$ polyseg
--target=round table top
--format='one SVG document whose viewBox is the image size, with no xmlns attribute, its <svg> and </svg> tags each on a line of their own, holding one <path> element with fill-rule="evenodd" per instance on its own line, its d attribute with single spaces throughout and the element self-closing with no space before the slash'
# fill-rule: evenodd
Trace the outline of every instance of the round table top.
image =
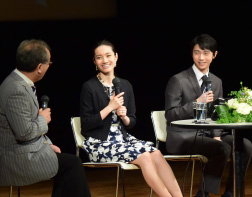
<svg viewBox="0 0 252 197">
<path fill-rule="evenodd" d="M 215 122 L 217 121 L 212 121 L 211 119 L 207 119 L 206 122 L 207 123 L 196 123 L 195 124 L 194 119 L 186 119 L 188 120 L 184 120 L 172 121 L 170 125 L 175 127 L 195 129 L 252 129 L 252 122 L 250 123 L 229 123 L 219 124 Z"/>
</svg>

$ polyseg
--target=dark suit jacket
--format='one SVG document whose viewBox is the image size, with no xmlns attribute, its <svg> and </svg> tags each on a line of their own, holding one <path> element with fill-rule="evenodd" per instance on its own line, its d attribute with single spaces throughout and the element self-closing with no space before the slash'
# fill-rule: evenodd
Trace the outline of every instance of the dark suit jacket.
<svg viewBox="0 0 252 197">
<path fill-rule="evenodd" d="M 103 86 L 97 78 L 96 76 L 95 76 L 83 84 L 80 99 L 80 106 L 81 128 L 81 132 L 83 136 L 90 136 L 102 140 L 106 140 L 109 133 L 112 119 L 112 112 L 103 120 L 101 118 L 100 111 L 108 105 L 110 100 L 104 90 Z M 130 125 L 126 127 L 121 121 L 122 131 L 125 136 L 127 134 L 125 129 L 129 129 L 134 126 L 136 122 L 135 109 L 135 102 L 134 98 L 133 89 L 129 81 L 120 78 L 120 91 L 126 93 L 123 95 L 124 99 L 124 105 L 127 109 L 127 115 L 130 119 Z"/>
<path fill-rule="evenodd" d="M 166 145 L 168 152 L 172 153 L 176 153 L 180 152 L 182 146 L 188 138 L 196 135 L 196 130 L 192 129 L 183 129 L 169 126 L 172 121 L 187 119 L 193 119 L 193 111 L 192 102 L 196 100 L 202 93 L 195 74 L 191 66 L 190 68 L 179 73 L 173 76 L 169 81 L 166 88 L 165 93 L 165 115 L 167 122 L 167 141 Z M 214 99 L 218 98 L 222 98 L 223 96 L 222 82 L 220 78 L 209 72 L 209 76 L 212 80 L 212 84 L 211 88 L 214 95 Z M 213 133 L 214 136 L 219 136 L 222 132 L 219 130 L 214 130 Z"/>
<path fill-rule="evenodd" d="M 14 185 L 19 186 L 31 184 L 52 178 L 58 172 L 58 160 L 56 155 L 50 146 L 51 142 L 45 135 L 48 131 L 48 126 L 45 118 L 39 114 L 38 116 L 39 106 L 38 102 L 31 88 L 19 75 L 14 72 L 12 72 L 3 82 L 0 87 L 0 186 L 7 185 Z"/>
</svg>

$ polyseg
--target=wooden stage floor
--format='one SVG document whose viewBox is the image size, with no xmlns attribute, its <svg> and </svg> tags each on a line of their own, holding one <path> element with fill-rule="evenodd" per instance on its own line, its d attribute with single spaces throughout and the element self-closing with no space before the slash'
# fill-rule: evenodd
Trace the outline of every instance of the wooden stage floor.
<svg viewBox="0 0 252 197">
<path fill-rule="evenodd" d="M 90 189 L 92 197 L 111 197 L 115 196 L 116 176 L 116 168 L 107 168 L 99 169 L 89 168 L 85 168 Z M 133 170 L 131 171 L 125 171 L 124 175 L 125 177 L 125 189 L 127 197 L 148 197 L 149 195 L 150 189 L 144 180 L 140 170 Z M 47 197 L 51 196 L 52 186 L 52 180 L 38 183 L 28 186 L 21 187 L 21 197 Z M 185 173 L 187 162 L 169 162 L 182 189 L 183 187 L 183 180 Z M 245 189 L 246 197 L 252 197 L 252 166 L 251 163 L 246 176 L 245 183 Z M 195 195 L 198 189 L 198 186 L 201 174 L 200 165 L 197 161 L 195 172 L 194 184 L 193 191 L 193 195 Z M 224 173 L 221 187 L 220 191 L 220 195 L 209 194 L 212 197 L 219 197 L 224 192 L 226 179 L 227 179 L 229 163 Z M 190 175 L 191 171 L 189 170 L 186 175 L 186 181 L 185 179 L 184 189 L 185 197 L 189 197 L 190 181 Z M 9 187 L 0 187 L 0 197 L 8 197 Z M 122 185 L 120 184 L 119 196 L 122 197 Z M 17 196 L 16 189 L 14 187 L 14 197 Z M 157 196 L 154 192 L 153 196 L 156 197 Z"/>
</svg>

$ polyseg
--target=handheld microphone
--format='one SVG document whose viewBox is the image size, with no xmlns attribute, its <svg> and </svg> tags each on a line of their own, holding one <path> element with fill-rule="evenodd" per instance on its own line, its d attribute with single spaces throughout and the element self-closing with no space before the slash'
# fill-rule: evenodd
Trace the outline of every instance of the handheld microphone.
<svg viewBox="0 0 252 197">
<path fill-rule="evenodd" d="M 207 77 L 205 81 L 206 88 L 206 92 L 212 91 L 211 90 L 211 85 L 212 81 L 211 81 L 210 77 Z M 211 103 L 207 103 L 207 108 L 209 111 L 210 105 L 211 107 L 212 102 Z M 207 113 L 208 117 L 210 117 L 209 112 Z"/>
<path fill-rule="evenodd" d="M 119 85 L 120 83 L 120 79 L 117 77 L 115 77 L 112 81 L 113 84 L 115 89 L 115 95 L 117 95 L 121 92 L 120 89 Z"/>
<path fill-rule="evenodd" d="M 44 109 L 48 108 L 49 97 L 45 95 L 44 94 L 41 98 L 42 109 L 44 110 Z"/>
<path fill-rule="evenodd" d="M 211 91 L 211 85 L 212 81 L 211 81 L 210 77 L 207 77 L 205 81 L 206 91 L 206 92 Z"/>
</svg>

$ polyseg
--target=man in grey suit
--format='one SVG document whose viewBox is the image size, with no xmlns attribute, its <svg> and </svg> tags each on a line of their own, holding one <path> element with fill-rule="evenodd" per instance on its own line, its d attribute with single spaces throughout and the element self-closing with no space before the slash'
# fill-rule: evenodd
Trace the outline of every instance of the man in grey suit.
<svg viewBox="0 0 252 197">
<path fill-rule="evenodd" d="M 48 131 L 48 124 L 51 120 L 51 112 L 50 108 L 44 109 L 39 109 L 39 104 L 36 96 L 33 90 L 34 83 L 42 79 L 51 64 L 50 59 L 51 59 L 50 48 L 44 41 L 32 39 L 21 42 L 17 50 L 16 59 L 16 68 L 3 82 L 0 87 L 0 186 L 6 186 L 10 185 L 17 186 L 29 185 L 37 182 L 53 178 L 54 184 L 52 196 L 58 197 L 63 196 L 90 196 L 90 194 L 84 170 L 80 159 L 74 155 L 61 153 L 60 148 L 54 145 L 46 135 Z"/>
<path fill-rule="evenodd" d="M 170 127 L 170 122 L 178 120 L 189 119 L 193 119 L 193 102 L 207 101 L 205 103 L 210 103 L 219 98 L 223 98 L 222 80 L 208 71 L 212 60 L 216 58 L 217 52 L 217 45 L 215 40 L 211 35 L 203 34 L 193 38 L 191 45 L 191 52 L 194 62 L 193 66 L 172 77 L 168 82 L 165 93 L 165 115 L 167 122 L 167 135 L 166 148 L 169 153 L 176 154 L 201 154 L 207 157 L 209 160 L 204 170 L 204 181 L 202 180 L 196 197 L 204 196 L 208 197 L 210 193 L 218 194 L 223 173 L 229 158 L 231 157 L 232 151 L 232 135 L 225 131 L 221 130 L 213 130 L 209 131 L 205 130 L 198 131 L 194 129 L 185 129 Z M 246 168 L 248 167 L 251 159 L 252 149 L 252 145 L 250 141 L 244 138 L 243 145 L 245 154 L 244 161 Z M 222 197 L 233 197 L 233 166 L 231 165 L 229 176 L 227 183 L 225 192 Z M 205 75 L 211 78 L 211 91 L 208 91 L 203 94 L 201 87 L 203 82 L 202 77 Z M 202 191 L 202 185 L 205 185 L 204 194 Z"/>
</svg>

